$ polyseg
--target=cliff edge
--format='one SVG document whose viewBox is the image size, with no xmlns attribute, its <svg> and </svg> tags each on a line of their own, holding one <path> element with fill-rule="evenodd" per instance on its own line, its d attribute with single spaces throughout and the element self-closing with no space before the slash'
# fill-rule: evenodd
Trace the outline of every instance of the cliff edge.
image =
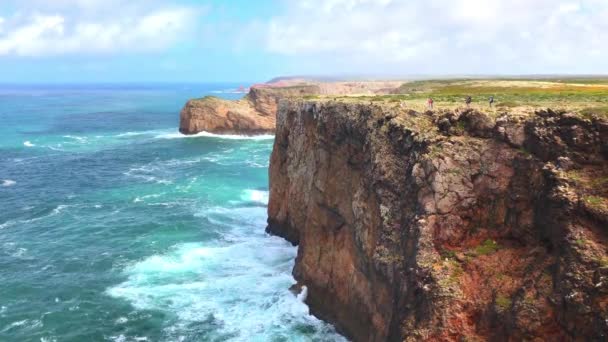
<svg viewBox="0 0 608 342">
<path fill-rule="evenodd" d="M 307 302 L 314 314 L 333 323 L 353 341 L 412 341 L 605 340 L 608 335 L 608 121 L 592 116 L 586 117 L 543 109 L 529 116 L 504 113 L 489 114 L 469 109 L 418 112 L 398 106 L 327 101 L 281 101 L 277 117 L 276 136 L 270 164 L 270 195 L 267 230 L 300 245 L 293 273 L 299 285 L 308 286 Z"/>
<path fill-rule="evenodd" d="M 272 133 L 275 129 L 277 108 L 279 99 L 300 98 L 313 95 L 337 95 L 366 94 L 370 95 L 381 94 L 388 94 L 401 85 L 403 82 L 393 81 L 328 82 L 313 82 L 305 80 L 295 79 L 287 81 L 281 80 L 272 83 L 255 85 L 251 87 L 249 93 L 241 100 L 226 100 L 211 96 L 188 101 L 180 113 L 180 120 L 179 131 L 184 134 L 195 134 L 203 131 L 222 134 L 251 134 Z"/>
<path fill-rule="evenodd" d="M 183 134 L 195 134 L 203 131 L 212 133 L 227 134 L 261 134 L 274 132 L 275 128 L 277 106 L 279 99 L 294 96 L 305 96 L 319 93 L 318 87 L 311 85 L 296 85 L 287 87 L 254 86 L 242 100 L 226 100 L 213 96 L 209 96 L 199 99 L 194 99 L 187 102 L 180 114 L 180 120 L 179 131 Z"/>
</svg>

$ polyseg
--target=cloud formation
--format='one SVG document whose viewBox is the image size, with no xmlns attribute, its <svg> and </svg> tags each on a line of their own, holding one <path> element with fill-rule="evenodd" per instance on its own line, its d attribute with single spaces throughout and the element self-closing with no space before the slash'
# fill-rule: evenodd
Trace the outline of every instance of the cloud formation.
<svg viewBox="0 0 608 342">
<path fill-rule="evenodd" d="M 116 1 L 82 0 L 71 1 L 59 0 L 45 3 L 38 0 L 30 0 L 19 3 L 19 10 L 6 17 L 0 17 L 0 55 L 29 56 L 41 56 L 75 54 L 109 54 L 123 52 L 136 52 L 164 50 L 182 39 L 193 28 L 197 10 L 184 7 L 162 7 L 153 5 L 145 6 L 139 1 L 134 1 L 129 5 L 120 4 Z"/>
<path fill-rule="evenodd" d="M 343 0 L 295 0 L 285 3 L 285 11 L 268 21 L 265 46 L 273 53 L 316 61 L 317 68 L 345 72 L 361 71 L 376 72 L 387 70 L 406 73 L 546 73 L 554 72 L 583 73 L 608 72 L 608 2 L 601 0 Z"/>
</svg>

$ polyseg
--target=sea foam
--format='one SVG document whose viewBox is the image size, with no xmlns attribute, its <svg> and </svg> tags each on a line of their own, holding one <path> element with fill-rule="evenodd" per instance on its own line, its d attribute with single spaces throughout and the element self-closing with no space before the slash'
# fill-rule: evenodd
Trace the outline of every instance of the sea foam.
<svg viewBox="0 0 608 342">
<path fill-rule="evenodd" d="M 267 204 L 269 199 L 269 192 L 267 191 L 257 190 L 253 190 L 249 189 L 242 192 L 241 198 L 242 200 L 261 204 Z"/>
<path fill-rule="evenodd" d="M 174 132 L 170 133 L 161 134 L 156 136 L 157 139 L 178 139 L 187 138 L 208 137 L 221 139 L 234 140 L 267 140 L 274 139 L 274 135 L 264 134 L 266 135 L 243 135 L 221 134 L 217 134 L 206 132 L 200 132 L 196 134 L 190 135 L 185 135 L 178 132 Z"/>
<path fill-rule="evenodd" d="M 16 181 L 8 179 L 4 180 L 3 180 L 1 184 L 2 187 L 8 187 L 12 186 L 16 184 Z"/>
<path fill-rule="evenodd" d="M 345 341 L 331 326 L 310 315 L 302 296 L 295 296 L 288 290 L 295 282 L 291 274 L 297 249 L 281 238 L 268 236 L 264 231 L 266 213 L 264 208 L 256 207 L 240 208 L 209 208 L 206 214 L 229 227 L 225 238 L 204 243 L 186 243 L 177 245 L 165 253 L 153 255 L 129 266 L 124 270 L 127 280 L 123 283 L 108 289 L 107 293 L 112 296 L 127 299 L 139 310 L 155 310 L 178 316 L 173 325 L 166 328 L 167 340 L 179 339 L 187 327 L 199 326 L 207 340 L 253 341 L 286 340 L 306 340 Z"/>
</svg>

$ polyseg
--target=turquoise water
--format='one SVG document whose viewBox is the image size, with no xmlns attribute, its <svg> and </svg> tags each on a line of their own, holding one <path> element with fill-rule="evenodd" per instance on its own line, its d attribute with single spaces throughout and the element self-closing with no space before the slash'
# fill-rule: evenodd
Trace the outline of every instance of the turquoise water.
<svg viewBox="0 0 608 342">
<path fill-rule="evenodd" d="M 291 275 L 296 249 L 283 240 L 264 233 L 268 192 L 267 168 L 273 140 L 271 136 L 251 138 L 204 135 L 183 138 L 176 130 L 179 110 L 186 99 L 207 94 L 236 98 L 242 95 L 213 92 L 237 87 L 232 84 L 149 86 L 0 87 L 0 341 L 330 341 L 343 340 L 331 327 L 308 314 L 308 308 L 287 290 L 294 282 Z"/>
</svg>

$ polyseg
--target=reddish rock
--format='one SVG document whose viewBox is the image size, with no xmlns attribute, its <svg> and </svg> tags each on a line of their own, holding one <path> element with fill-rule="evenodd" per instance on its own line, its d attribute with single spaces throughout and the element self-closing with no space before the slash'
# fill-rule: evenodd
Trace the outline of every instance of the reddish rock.
<svg viewBox="0 0 608 342">
<path fill-rule="evenodd" d="M 496 120 L 480 112 L 440 113 L 420 113 L 373 105 L 321 102 L 281 101 L 278 113 L 275 144 L 271 158 L 268 230 L 300 245 L 293 274 L 299 283 L 308 287 L 307 301 L 313 313 L 330 322 L 355 341 L 572 340 L 606 340 L 608 333 L 608 173 L 604 144 L 608 139 L 605 122 L 585 120 L 565 113 L 546 111 L 532 117 L 514 118 L 507 115 Z M 568 170 L 578 170 L 574 175 L 554 166 L 566 159 L 570 162 Z"/>
</svg>

